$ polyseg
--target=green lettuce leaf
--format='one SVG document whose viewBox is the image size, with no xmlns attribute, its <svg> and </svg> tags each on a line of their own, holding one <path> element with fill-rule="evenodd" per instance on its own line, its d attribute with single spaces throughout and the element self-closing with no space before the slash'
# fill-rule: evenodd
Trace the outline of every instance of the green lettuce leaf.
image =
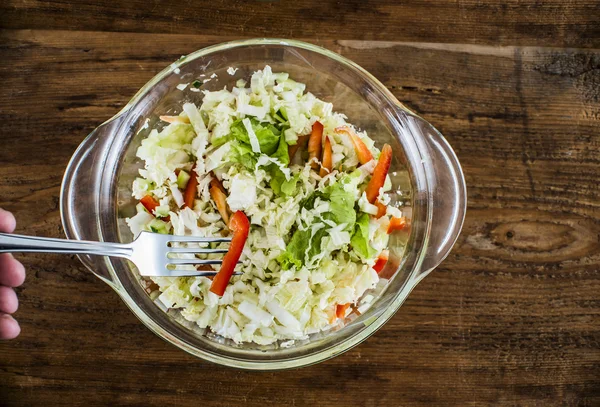
<svg viewBox="0 0 600 407">
<path fill-rule="evenodd" d="M 323 238 L 327 233 L 326 228 L 322 228 L 315 232 L 315 233 L 311 240 L 311 230 L 309 229 L 304 231 L 298 230 L 295 231 L 290 241 L 286 247 L 286 251 L 281 254 L 278 259 L 283 269 L 287 270 L 294 266 L 298 269 L 311 258 L 317 255 L 321 250 L 321 242 Z"/>
<path fill-rule="evenodd" d="M 250 121 L 253 129 L 259 142 L 261 153 L 268 155 L 275 153 L 280 143 L 281 131 L 275 126 L 269 123 L 261 123 L 257 120 L 251 117 Z M 246 129 L 240 118 L 234 122 L 230 128 L 230 136 L 235 139 L 244 144 L 250 145 L 250 140 Z"/>
<path fill-rule="evenodd" d="M 354 208 L 354 199 L 353 194 L 345 191 L 341 184 L 337 183 L 325 189 L 325 192 L 316 191 L 300 203 L 301 207 L 309 209 L 313 209 L 317 198 L 330 202 L 330 211 L 322 215 L 324 219 L 330 220 L 338 224 L 347 223 L 347 230 L 354 230 L 356 219 L 356 212 Z M 328 235 L 328 227 L 317 230 L 311 240 L 310 229 L 306 231 L 296 230 L 286 248 L 286 251 L 280 256 L 279 260 L 282 268 L 288 269 L 293 266 L 300 267 L 310 259 L 317 255 L 321 250 L 321 242 L 324 236 Z M 369 217 L 364 213 L 365 217 L 360 219 L 362 223 L 355 233 L 357 244 L 361 245 L 357 250 L 359 254 L 364 253 L 368 255 L 370 247 L 368 243 L 368 231 Z M 283 189 L 283 184 L 278 184 L 278 188 Z"/>
<path fill-rule="evenodd" d="M 284 165 L 289 164 L 289 160 L 288 147 L 280 130 L 275 126 L 269 123 L 260 123 L 256 119 L 250 118 L 251 123 L 260 145 L 261 153 L 276 159 Z M 237 120 L 232 125 L 230 129 L 230 134 L 225 138 L 232 141 L 231 161 L 240 163 L 253 172 L 257 163 L 259 155 L 252 150 L 248 134 L 246 129 L 241 120 Z M 295 191 L 298 179 L 286 180 L 284 175 L 277 165 L 271 164 L 265 169 L 271 173 L 274 184 L 273 188 L 278 195 L 282 193 L 289 195 Z M 218 142 L 223 142 L 221 138 Z"/>
<path fill-rule="evenodd" d="M 315 256 L 321 252 L 321 242 L 324 236 L 328 235 L 327 228 L 322 228 L 315 232 L 313 237 L 310 242 L 310 247 L 307 258 L 305 258 L 305 261 Z"/>
<path fill-rule="evenodd" d="M 370 245 L 368 238 L 369 232 L 369 215 L 363 212 L 358 218 L 356 222 L 355 227 L 354 233 L 351 238 L 351 244 L 354 250 L 360 257 L 365 258 L 369 258 L 374 255 L 375 251 Z"/>
<path fill-rule="evenodd" d="M 323 201 L 330 201 L 330 211 L 324 214 L 323 217 L 338 224 L 346 223 L 348 229 L 352 229 L 356 220 L 356 212 L 354 208 L 354 197 L 352 193 L 345 190 L 339 182 L 326 188 L 323 192 L 319 191 L 315 191 L 311 195 L 300 202 L 300 206 L 309 210 L 314 208 L 316 199 L 319 198 Z"/>
<path fill-rule="evenodd" d="M 267 168 L 272 177 L 270 185 L 276 195 L 284 195 L 288 196 L 292 195 L 296 192 L 300 174 L 296 174 L 287 180 L 280 167 L 274 164 L 270 164 Z M 288 145 L 285 141 L 283 136 L 280 136 L 279 144 L 276 151 L 270 156 L 276 159 L 284 165 L 288 165 L 289 163 Z"/>
<path fill-rule="evenodd" d="M 233 142 L 232 147 L 230 155 L 230 160 L 242 164 L 247 170 L 254 171 L 257 161 L 257 156 L 252 150 L 248 144 Z"/>
<path fill-rule="evenodd" d="M 330 212 L 332 216 L 332 220 L 338 224 L 347 223 L 349 228 L 353 227 L 356 220 L 356 213 L 354 209 L 354 197 L 352 193 L 345 191 L 342 185 L 337 183 L 329 187 L 328 188 L 330 204 Z"/>
<path fill-rule="evenodd" d="M 279 160 L 282 164 L 287 165 L 288 165 L 290 161 L 289 156 L 288 149 L 288 145 L 285 140 L 281 133 L 280 132 L 277 148 L 274 152 L 270 154 L 271 157 Z"/>
<path fill-rule="evenodd" d="M 302 200 L 300 203 L 301 208 L 312 209 L 314 208 L 314 205 L 317 198 L 319 198 L 323 201 L 328 200 L 329 196 L 326 194 L 320 191 L 315 191 L 310 195 Z"/>
<path fill-rule="evenodd" d="M 215 147 L 219 147 L 229 141 L 232 138 L 228 135 L 220 137 L 214 137 L 214 135 L 211 139 L 211 144 Z"/>
<path fill-rule="evenodd" d="M 288 181 L 285 176 L 281 171 L 276 165 L 272 164 L 269 168 L 273 171 L 273 175 L 270 184 L 271 187 L 277 196 L 278 195 L 291 196 L 295 194 L 297 190 L 297 185 L 300 178 L 300 174 L 298 173 L 290 178 Z"/>
<path fill-rule="evenodd" d="M 286 247 L 286 251 L 281 254 L 278 259 L 283 269 L 286 270 L 290 269 L 292 266 L 296 266 L 296 268 L 300 268 L 304 262 L 304 256 L 310 242 L 310 230 L 302 231 L 297 229 Z"/>
</svg>

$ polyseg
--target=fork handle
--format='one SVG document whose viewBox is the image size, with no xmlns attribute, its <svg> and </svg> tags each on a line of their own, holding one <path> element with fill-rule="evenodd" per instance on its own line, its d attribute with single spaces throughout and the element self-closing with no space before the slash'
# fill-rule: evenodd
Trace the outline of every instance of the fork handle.
<svg viewBox="0 0 600 407">
<path fill-rule="evenodd" d="M 0 253 L 19 252 L 30 252 L 78 254 L 112 256 L 129 258 L 132 252 L 132 248 L 127 244 L 70 240 L 11 234 L 0 233 Z"/>
</svg>

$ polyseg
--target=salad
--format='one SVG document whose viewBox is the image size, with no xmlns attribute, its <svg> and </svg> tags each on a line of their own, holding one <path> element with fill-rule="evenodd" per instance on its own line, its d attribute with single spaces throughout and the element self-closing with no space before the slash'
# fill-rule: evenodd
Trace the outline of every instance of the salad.
<svg viewBox="0 0 600 407">
<path fill-rule="evenodd" d="M 364 312 L 374 300 L 371 290 L 384 282 L 378 275 L 388 260 L 387 246 L 390 234 L 405 227 L 406 222 L 400 209 L 390 204 L 391 183 L 388 173 L 392 157 L 392 148 L 385 144 L 380 151 L 365 132 L 358 131 L 343 114 L 334 112 L 332 105 L 305 91 L 305 85 L 291 79 L 287 73 L 274 73 L 268 65 L 251 75 L 249 83 L 240 79 L 232 89 L 203 91 L 202 104 L 184 103 L 178 116 L 161 116 L 159 125 L 151 130 L 136 152 L 145 165 L 133 183 L 133 195 L 139 202 L 136 215 L 126 220 L 135 237 L 142 231 L 168 234 L 202 236 L 232 236 L 232 243 L 212 243 L 212 248 L 228 249 L 221 265 L 197 267 L 212 267 L 219 272 L 215 277 L 153 277 L 159 300 L 166 308 L 178 308 L 184 318 L 233 341 L 269 344 L 281 340 L 288 344 L 336 326 L 349 314 Z M 220 258 L 218 254 L 198 254 L 199 258 Z"/>
</svg>

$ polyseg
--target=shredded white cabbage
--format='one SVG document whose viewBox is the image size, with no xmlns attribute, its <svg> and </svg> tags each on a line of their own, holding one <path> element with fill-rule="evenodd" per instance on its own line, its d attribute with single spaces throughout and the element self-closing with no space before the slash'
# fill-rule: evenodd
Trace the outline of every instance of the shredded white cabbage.
<svg viewBox="0 0 600 407">
<path fill-rule="evenodd" d="M 385 216 L 375 219 L 379 209 L 367 200 L 364 191 L 376 164 L 375 160 L 360 166 L 351 139 L 334 131 L 338 126 L 351 126 L 344 115 L 333 111 L 333 105 L 305 92 L 306 86 L 291 79 L 287 73 L 273 73 L 269 65 L 251 75 L 249 83 L 240 78 L 232 90 L 204 91 L 201 105 L 183 103 L 181 116 L 189 118 L 189 123 L 176 122 L 150 131 L 136 153 L 145 165 L 132 187 L 132 194 L 138 200 L 148 195 L 160 202 L 152 214 L 138 204 L 138 213 L 126 221 L 135 237 L 145 229 L 178 235 L 219 236 L 228 229 L 210 195 L 211 180 L 218 179 L 226 192 L 226 202 L 230 211 L 242 210 L 252 224 L 237 270 L 243 274 L 232 278 L 222 297 L 210 292 L 211 279 L 203 277 L 154 277 L 160 292 L 157 301 L 165 307 L 179 309 L 184 318 L 233 341 L 270 344 L 281 340 L 280 347 L 288 347 L 311 334 L 330 329 L 337 323 L 337 305 L 354 304 L 363 311 L 371 306 L 382 283 L 372 266 L 388 244 L 387 228 L 390 217 L 401 217 L 403 212 L 389 204 L 391 183 L 388 178 L 378 197 L 380 203 L 388 204 Z M 299 152 L 289 165 L 288 145 L 296 144 L 300 136 L 308 135 L 316 121 L 321 123 L 332 144 L 333 171 L 322 179 Z M 184 190 L 193 176 L 198 182 L 196 199 L 193 208 L 184 207 Z M 366 133 L 356 130 L 360 138 L 377 158 L 379 151 Z M 228 72 L 232 76 L 237 70 L 229 67 Z M 218 247 L 227 248 L 227 242 Z"/>
<path fill-rule="evenodd" d="M 257 197 L 257 187 L 254 178 L 245 174 L 240 173 L 235 175 L 230 182 L 229 196 L 227 198 L 227 203 L 232 211 L 245 210 L 251 207 L 255 204 Z"/>
<path fill-rule="evenodd" d="M 253 129 L 250 121 L 248 118 L 244 118 L 242 121 L 245 128 L 248 134 L 249 140 L 250 140 L 250 144 L 254 153 L 261 153 L 261 150 L 259 142 L 257 137 Z"/>
</svg>

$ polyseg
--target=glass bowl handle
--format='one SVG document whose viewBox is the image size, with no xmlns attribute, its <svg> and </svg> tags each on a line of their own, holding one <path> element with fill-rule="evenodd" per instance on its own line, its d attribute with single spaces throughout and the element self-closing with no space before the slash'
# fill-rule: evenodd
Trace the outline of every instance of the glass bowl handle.
<svg viewBox="0 0 600 407">
<path fill-rule="evenodd" d="M 61 213 L 63 228 L 68 239 L 99 241 L 103 241 L 98 221 L 100 212 L 100 184 L 106 159 L 113 139 L 113 135 L 121 124 L 123 116 L 117 115 L 110 119 L 93 130 L 79 146 L 73 155 L 66 169 L 61 188 Z M 116 279 L 110 275 L 106 257 L 82 255 L 77 255 L 83 264 L 99 278 L 114 288 L 118 288 L 115 283 Z"/>
<path fill-rule="evenodd" d="M 445 138 L 429 123 L 416 115 L 410 114 L 405 116 L 407 121 L 406 125 L 415 136 L 418 146 L 427 182 L 426 194 L 423 198 L 427 200 L 428 216 L 427 223 L 428 227 L 425 254 L 420 269 L 415 278 L 419 281 L 427 275 L 447 257 L 458 238 L 465 218 L 467 203 L 466 186 L 461 166 L 455 153 Z"/>
</svg>

